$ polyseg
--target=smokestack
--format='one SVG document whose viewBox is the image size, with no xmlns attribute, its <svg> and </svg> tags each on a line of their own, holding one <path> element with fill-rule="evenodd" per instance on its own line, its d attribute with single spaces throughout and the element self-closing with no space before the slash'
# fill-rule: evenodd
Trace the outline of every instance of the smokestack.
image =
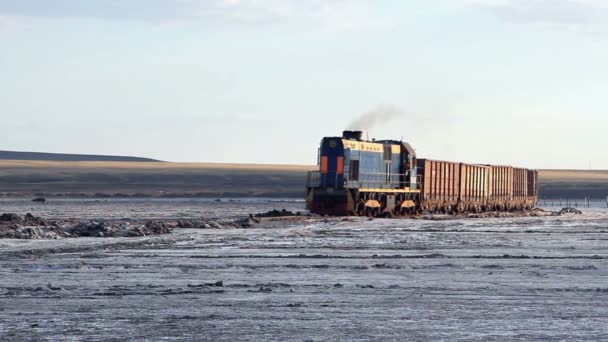
<svg viewBox="0 0 608 342">
<path fill-rule="evenodd" d="M 362 141 L 362 136 L 363 132 L 361 131 L 354 131 L 347 130 L 343 131 L 343 138 L 346 139 L 353 140 Z"/>
</svg>

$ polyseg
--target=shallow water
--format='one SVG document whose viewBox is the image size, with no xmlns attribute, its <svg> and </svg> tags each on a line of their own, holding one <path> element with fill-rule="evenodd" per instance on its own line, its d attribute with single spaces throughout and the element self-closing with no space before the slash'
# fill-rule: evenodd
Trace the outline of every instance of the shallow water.
<svg viewBox="0 0 608 342">
<path fill-rule="evenodd" d="M 204 217 L 211 218 L 242 216 L 276 209 L 280 210 L 284 209 L 293 211 L 304 210 L 305 204 L 303 199 L 249 198 L 224 198 L 218 199 L 196 198 L 176 198 L 166 199 L 162 198 L 106 199 L 74 199 L 54 198 L 48 199 L 46 203 L 36 203 L 27 198 L 0 198 L 0 212 L 6 212 L 22 214 L 30 213 L 47 218 L 56 219 L 76 218 L 81 219 L 120 219 L 124 218 L 137 219 L 171 219 Z"/>
<path fill-rule="evenodd" d="M 439 221 L 416 220 L 314 219 L 248 229 L 181 229 L 168 236 L 136 238 L 88 238 L 45 241 L 1 240 L 0 250 L 0 340 L 46 339 L 57 340 L 156 340 L 167 339 L 236 341 L 421 340 L 466 340 L 489 341 L 520 340 L 564 341 L 608 339 L 608 282 L 608 209 L 584 209 L 584 215 L 553 217 L 500 218 Z M 169 217 L 201 203 L 188 200 L 165 203 L 161 200 L 131 203 L 96 206 L 90 217 L 126 217 L 133 215 Z M 283 208 L 270 200 L 250 200 L 246 203 L 208 201 L 198 215 L 220 216 Z M 59 205 L 52 207 L 57 216 L 86 214 L 87 203 L 79 207 L 66 204 L 64 213 Z M 278 202 L 290 210 L 302 210 L 302 201 Z M 147 208 L 139 212 L 131 208 Z"/>
</svg>

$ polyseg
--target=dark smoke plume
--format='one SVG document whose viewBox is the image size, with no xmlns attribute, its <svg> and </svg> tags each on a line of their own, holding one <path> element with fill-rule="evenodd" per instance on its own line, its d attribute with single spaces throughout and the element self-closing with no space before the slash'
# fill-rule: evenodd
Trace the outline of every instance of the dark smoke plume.
<svg viewBox="0 0 608 342">
<path fill-rule="evenodd" d="M 372 129 L 377 126 L 385 124 L 399 117 L 403 116 L 404 112 L 400 109 L 394 106 L 381 106 L 373 110 L 365 113 L 350 123 L 348 127 L 349 130 L 357 130 L 368 131 Z"/>
</svg>

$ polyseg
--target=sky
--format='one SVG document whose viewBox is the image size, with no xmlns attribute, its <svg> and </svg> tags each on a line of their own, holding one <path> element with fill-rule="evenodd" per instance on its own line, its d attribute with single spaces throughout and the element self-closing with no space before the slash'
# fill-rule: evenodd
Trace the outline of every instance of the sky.
<svg viewBox="0 0 608 342">
<path fill-rule="evenodd" d="M 419 157 L 479 163 L 508 164 L 538 168 L 608 169 L 608 0 L 88 0 L 0 0 L 0 150 L 7 150 L 144 156 L 168 161 L 315 164 L 321 137 L 339 135 L 364 113 L 390 111 L 375 124 L 364 128 L 370 138 L 406 140 L 415 148 Z"/>
</svg>

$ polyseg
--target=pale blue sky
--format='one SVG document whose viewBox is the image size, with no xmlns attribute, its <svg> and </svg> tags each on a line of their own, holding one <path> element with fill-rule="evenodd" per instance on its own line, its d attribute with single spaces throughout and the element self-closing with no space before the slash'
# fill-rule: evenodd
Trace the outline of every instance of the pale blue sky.
<svg viewBox="0 0 608 342">
<path fill-rule="evenodd" d="M 608 1 L 599 0 L 229 0 L 0 0 L 0 123 L 2 130 L 0 149 L 56 152 L 137 155 L 173 161 L 282 163 L 314 164 L 320 137 L 339 134 L 358 115 L 383 105 L 400 108 L 404 114 L 387 124 L 370 128 L 370 137 L 408 140 L 422 157 L 547 168 L 590 168 L 608 168 Z"/>
</svg>

